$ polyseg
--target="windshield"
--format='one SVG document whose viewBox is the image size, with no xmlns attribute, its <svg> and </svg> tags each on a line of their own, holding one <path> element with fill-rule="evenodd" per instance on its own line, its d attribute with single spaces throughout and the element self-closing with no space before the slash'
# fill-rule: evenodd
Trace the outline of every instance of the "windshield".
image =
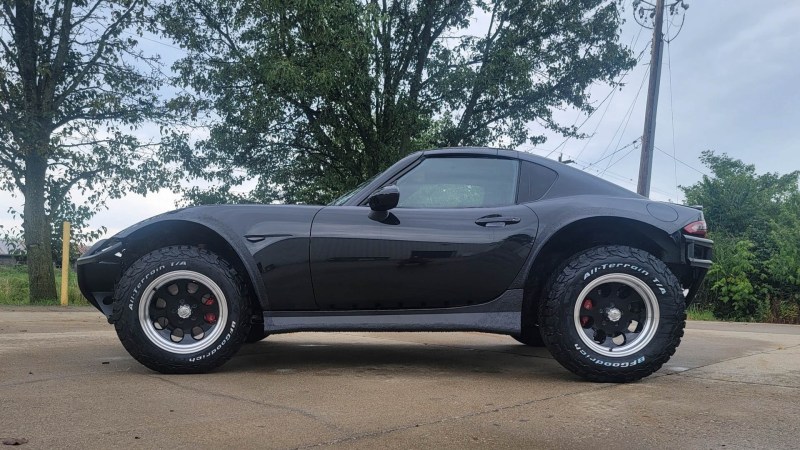
<svg viewBox="0 0 800 450">
<path fill-rule="evenodd" d="M 328 204 L 328 206 L 341 206 L 353 197 L 357 193 L 363 188 L 370 183 L 376 178 L 378 174 L 371 177 L 367 180 L 357 186 L 357 187 L 338 198 Z"/>
</svg>

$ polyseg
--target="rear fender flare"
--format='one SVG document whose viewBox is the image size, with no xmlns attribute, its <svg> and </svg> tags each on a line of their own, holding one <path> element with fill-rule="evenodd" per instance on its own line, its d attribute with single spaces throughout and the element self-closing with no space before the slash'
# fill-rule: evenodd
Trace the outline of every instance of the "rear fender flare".
<svg viewBox="0 0 800 450">
<path fill-rule="evenodd" d="M 558 220 L 542 221 L 536 241 L 525 263 L 512 284 L 509 288 L 520 288 L 525 286 L 537 259 L 552 240 L 569 228 L 574 227 L 583 222 L 620 220 L 629 225 L 639 227 L 645 230 L 643 234 L 664 252 L 664 260 L 668 263 L 681 263 L 681 254 L 680 241 L 675 239 L 676 233 L 679 229 L 678 221 L 670 223 L 659 222 L 647 215 L 637 214 L 627 211 L 615 211 L 615 215 L 599 214 L 583 214 Z M 541 217 L 553 216 L 547 211 L 543 212 L 536 208 L 531 208 Z"/>
</svg>

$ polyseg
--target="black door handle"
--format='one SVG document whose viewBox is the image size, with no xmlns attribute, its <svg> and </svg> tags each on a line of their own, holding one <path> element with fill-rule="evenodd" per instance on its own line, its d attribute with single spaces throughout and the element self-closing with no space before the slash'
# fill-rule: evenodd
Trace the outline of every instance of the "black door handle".
<svg viewBox="0 0 800 450">
<path fill-rule="evenodd" d="M 478 219 L 474 222 L 478 225 L 486 227 L 501 227 L 507 225 L 519 223 L 521 219 L 517 217 L 511 217 L 496 215 L 488 215 L 490 216 L 485 216 Z"/>
</svg>

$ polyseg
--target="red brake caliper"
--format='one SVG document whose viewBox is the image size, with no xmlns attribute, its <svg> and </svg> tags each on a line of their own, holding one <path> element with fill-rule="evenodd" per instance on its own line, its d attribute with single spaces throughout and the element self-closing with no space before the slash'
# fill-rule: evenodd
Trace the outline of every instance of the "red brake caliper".
<svg viewBox="0 0 800 450">
<path fill-rule="evenodd" d="M 590 298 L 586 298 L 583 302 L 582 304 L 582 308 L 586 310 L 591 310 L 593 307 L 593 303 Z M 581 316 L 580 319 L 581 325 L 582 327 L 586 327 L 590 319 L 590 317 L 586 316 Z"/>
<path fill-rule="evenodd" d="M 204 319 L 208 324 L 213 324 L 217 322 L 217 315 L 212 312 L 208 312 L 204 314 Z M 210 306 L 214 304 L 215 300 L 211 295 L 201 300 L 205 306 Z"/>
</svg>

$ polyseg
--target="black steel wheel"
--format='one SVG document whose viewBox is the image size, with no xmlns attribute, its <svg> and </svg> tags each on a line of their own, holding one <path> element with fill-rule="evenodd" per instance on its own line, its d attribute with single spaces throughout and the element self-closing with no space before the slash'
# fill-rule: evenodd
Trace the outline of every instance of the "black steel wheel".
<svg viewBox="0 0 800 450">
<path fill-rule="evenodd" d="M 658 370 L 674 353 L 680 342 L 685 324 L 685 303 L 679 282 L 664 263 L 645 251 L 625 246 L 606 246 L 588 250 L 572 258 L 551 281 L 547 298 L 542 303 L 540 312 L 543 341 L 553 355 L 564 367 L 589 380 L 603 382 L 625 382 L 637 380 Z"/>
<path fill-rule="evenodd" d="M 213 253 L 193 247 L 167 247 L 149 253 L 138 260 L 125 271 L 116 290 L 113 319 L 120 340 L 131 355 L 147 367 L 163 373 L 192 373 L 205 372 L 222 364 L 235 354 L 249 332 L 250 307 L 242 282 L 230 265 Z"/>
</svg>

